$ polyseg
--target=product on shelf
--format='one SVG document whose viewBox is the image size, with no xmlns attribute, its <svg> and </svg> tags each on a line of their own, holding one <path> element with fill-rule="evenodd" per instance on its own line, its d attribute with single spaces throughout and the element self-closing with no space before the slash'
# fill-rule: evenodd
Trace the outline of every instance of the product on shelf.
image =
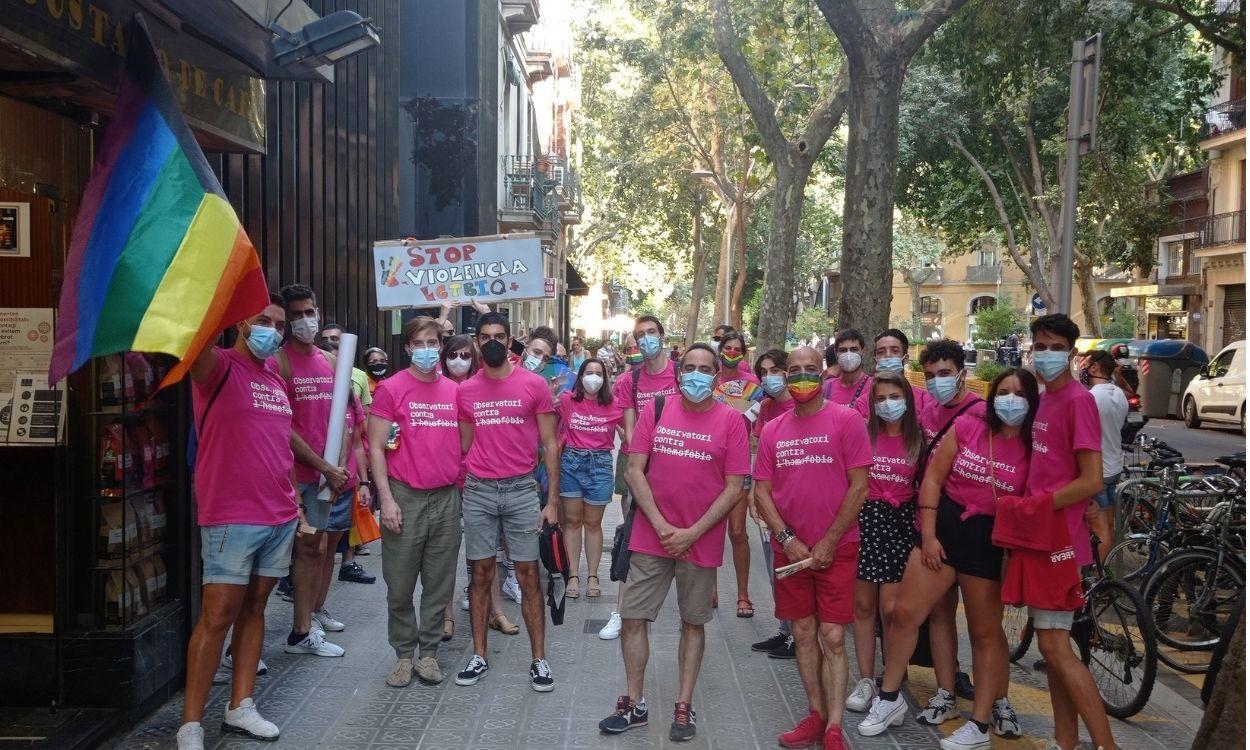
<svg viewBox="0 0 1250 750">
<path fill-rule="evenodd" d="M 120 559 L 127 548 L 134 550 L 137 544 L 138 528 L 133 516 L 129 518 L 122 501 L 106 503 L 100 507 L 98 533 L 98 554 L 101 559 L 110 560 Z"/>
<path fill-rule="evenodd" d="M 159 599 L 164 600 L 167 587 L 167 571 L 163 556 L 158 554 L 153 556 L 149 559 L 155 568 L 155 572 L 156 586 L 155 590 Z"/>
<path fill-rule="evenodd" d="M 149 414 L 146 418 L 144 423 L 154 442 L 155 454 L 155 471 L 158 479 L 165 477 L 170 465 L 171 446 L 170 435 L 161 418 L 156 414 Z"/>
<path fill-rule="evenodd" d="M 141 423 L 126 431 L 128 443 L 133 447 L 133 454 L 139 458 L 136 474 L 143 488 L 152 488 L 156 483 L 156 450 L 154 437 L 145 424 Z"/>
<path fill-rule="evenodd" d="M 155 562 L 151 557 L 138 562 L 135 567 L 141 587 L 143 598 L 149 610 L 156 608 L 162 601 L 163 592 L 158 585 L 158 576 Z"/>
<path fill-rule="evenodd" d="M 122 571 L 117 570 L 108 572 L 105 584 L 105 619 L 109 622 L 120 622 L 128 617 L 131 606 L 131 593 L 126 583 L 125 577 Z"/>
<path fill-rule="evenodd" d="M 132 397 L 140 402 L 154 392 L 154 370 L 146 355 L 134 352 L 129 352 L 124 355 L 125 368 L 131 374 L 134 384 Z"/>
<path fill-rule="evenodd" d="M 130 557 L 134 557 L 137 552 L 150 546 L 152 542 L 149 518 L 147 514 L 147 507 L 144 498 L 140 496 L 125 501 L 125 510 L 129 518 L 133 519 L 136 530 L 136 543 L 131 552 Z"/>
<path fill-rule="evenodd" d="M 139 576 L 134 565 L 125 569 L 125 582 L 127 587 L 130 591 L 131 602 L 130 615 L 132 618 L 141 617 L 147 614 L 148 608 L 143 595 L 143 591 Z"/>
<path fill-rule="evenodd" d="M 118 405 L 124 400 L 134 399 L 134 384 L 132 375 L 124 363 L 123 356 L 119 354 L 103 356 L 98 370 L 100 401 L 101 405 Z"/>
<path fill-rule="evenodd" d="M 148 493 L 144 496 L 145 512 L 149 524 L 150 544 L 159 546 L 163 541 L 166 524 L 165 506 L 162 493 L 158 492 Z"/>
<path fill-rule="evenodd" d="M 101 428 L 99 456 L 99 494 L 106 496 L 121 496 L 128 486 L 137 486 L 141 467 L 136 465 L 135 455 L 136 445 L 133 439 L 128 438 L 121 420 L 113 420 Z"/>
</svg>

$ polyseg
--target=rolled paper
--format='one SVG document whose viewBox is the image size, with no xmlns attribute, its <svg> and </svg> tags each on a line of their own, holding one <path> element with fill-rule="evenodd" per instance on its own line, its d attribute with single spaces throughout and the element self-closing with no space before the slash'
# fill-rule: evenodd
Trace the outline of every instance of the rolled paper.
<svg viewBox="0 0 1250 750">
<path fill-rule="evenodd" d="M 775 578 L 781 579 L 805 569 L 812 565 L 812 559 L 810 556 L 797 562 L 784 566 L 775 569 Z"/>
<path fill-rule="evenodd" d="M 340 465 L 346 421 L 346 413 L 352 385 L 352 371 L 357 341 L 357 335 L 348 333 L 341 333 L 334 376 L 334 384 L 326 442 L 322 457 L 326 461 L 335 466 Z M 323 475 L 321 479 L 317 500 L 331 502 L 331 490 Z"/>
</svg>

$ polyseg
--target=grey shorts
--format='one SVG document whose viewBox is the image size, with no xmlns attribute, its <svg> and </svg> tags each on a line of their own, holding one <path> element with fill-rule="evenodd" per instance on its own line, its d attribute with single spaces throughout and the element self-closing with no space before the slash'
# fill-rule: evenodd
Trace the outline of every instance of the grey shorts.
<svg viewBox="0 0 1250 750">
<path fill-rule="evenodd" d="M 534 532 L 539 526 L 540 507 L 537 497 L 537 484 L 531 474 L 502 479 L 485 479 L 469 474 L 466 478 L 462 494 L 462 510 L 466 556 L 467 560 L 480 560 L 495 557 L 498 540 L 501 534 L 506 545 L 509 558 L 514 562 L 533 562 L 538 560 L 538 535 Z"/>
<path fill-rule="evenodd" d="M 1029 615 L 1033 621 L 1033 629 L 1038 630 L 1071 630 L 1074 619 L 1074 611 L 1061 611 L 1045 610 L 1029 607 Z"/>
</svg>

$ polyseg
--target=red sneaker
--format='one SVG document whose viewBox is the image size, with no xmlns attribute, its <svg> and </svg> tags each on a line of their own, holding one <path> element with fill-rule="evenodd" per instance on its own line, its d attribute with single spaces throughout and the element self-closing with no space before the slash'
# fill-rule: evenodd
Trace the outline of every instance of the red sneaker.
<svg viewBox="0 0 1250 750">
<path fill-rule="evenodd" d="M 844 750 L 842 734 L 840 727 L 835 725 L 828 728 L 824 735 L 824 750 Z"/>
<path fill-rule="evenodd" d="M 826 723 L 824 718 L 814 711 L 810 711 L 808 716 L 803 719 L 793 730 L 780 734 L 778 740 L 780 745 L 787 748 L 804 748 L 820 742 Z"/>
</svg>

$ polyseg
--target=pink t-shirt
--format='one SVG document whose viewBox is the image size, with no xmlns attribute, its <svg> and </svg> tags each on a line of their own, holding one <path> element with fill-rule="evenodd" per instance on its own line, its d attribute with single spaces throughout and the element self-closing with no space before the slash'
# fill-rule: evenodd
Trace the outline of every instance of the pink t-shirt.
<svg viewBox="0 0 1250 750">
<path fill-rule="evenodd" d="M 294 415 L 293 427 L 295 433 L 307 443 L 312 451 L 319 456 L 323 454 L 326 443 L 334 381 L 334 371 L 324 353 L 314 348 L 307 354 L 300 354 L 287 345 L 284 350 L 290 366 L 290 379 L 287 384 L 291 397 L 291 405 Z M 320 481 L 320 474 L 316 469 L 305 464 L 296 462 L 296 480 L 300 483 L 312 483 Z M 278 373 L 277 359 L 270 359 L 270 366 Z"/>
<path fill-rule="evenodd" d="M 667 522 L 678 528 L 688 528 L 704 516 L 725 487 L 727 476 L 745 476 L 751 472 L 747 428 L 740 412 L 715 401 L 707 411 L 688 411 L 684 399 L 666 399 L 658 427 L 653 409 L 642 409 L 627 452 L 650 455 L 647 478 L 657 507 Z M 686 559 L 702 567 L 716 568 L 722 564 L 727 522 L 726 516 L 691 546 Z M 671 557 L 664 549 L 653 527 L 643 513 L 636 516 L 630 543 L 630 550 L 656 556 Z"/>
<path fill-rule="evenodd" d="M 766 425 L 760 439 L 754 472 L 755 480 L 772 481 L 772 496 L 780 515 L 809 548 L 818 542 L 832 525 L 849 489 L 849 470 L 873 465 L 873 454 L 864 420 L 853 411 L 837 404 L 827 403 L 816 413 L 803 417 L 792 409 Z M 842 545 L 859 540 L 858 523 L 853 523 L 837 544 Z"/>
<path fill-rule="evenodd" d="M 473 440 L 465 461 L 467 471 L 475 477 L 487 479 L 511 478 L 531 473 L 537 465 L 540 436 L 537 415 L 555 412 L 550 390 L 544 378 L 517 366 L 513 366 L 511 373 L 502 379 L 491 378 L 486 370 L 482 370 L 459 386 L 459 416 L 461 421 L 471 422 L 474 427 Z"/>
<path fill-rule="evenodd" d="M 571 447 L 586 450 L 612 450 L 615 444 L 616 427 L 623 421 L 623 411 L 615 400 L 606 405 L 601 405 L 596 397 L 587 393 L 581 401 L 574 400 L 571 392 L 567 391 L 561 394 L 558 409 L 566 444 Z"/>
<path fill-rule="evenodd" d="M 292 412 L 285 384 L 274 371 L 231 349 L 219 349 L 219 361 L 206 383 L 193 383 L 193 407 L 197 425 L 203 426 L 199 434 L 194 476 L 199 526 L 217 526 L 231 524 L 276 525 L 288 522 L 297 516 L 296 491 L 290 479 L 294 458 L 290 443 Z M 206 415 L 204 410 L 223 377 L 225 381 Z"/>
<path fill-rule="evenodd" d="M 939 431 L 958 415 L 969 415 L 980 418 L 984 422 L 986 407 L 986 401 L 969 391 L 959 403 L 952 405 L 943 405 L 931 398 L 919 412 L 920 423 L 925 436 L 926 444 L 934 439 Z M 971 399 L 972 405 L 965 410 L 961 412 L 968 404 Z"/>
<path fill-rule="evenodd" d="M 917 463 L 909 458 L 904 435 L 892 436 L 882 433 L 877 436 L 876 444 L 872 449 L 873 462 L 869 471 L 868 488 L 868 499 L 883 501 L 896 508 L 914 498 L 914 477 Z"/>
<path fill-rule="evenodd" d="M 1101 424 L 1094 398 L 1077 380 L 1072 380 L 1057 391 L 1042 391 L 1032 430 L 1034 459 L 1026 483 L 1026 496 L 1057 491 L 1080 476 L 1076 451 L 1087 450 L 1101 453 Z M 1083 517 L 1087 502 L 1077 502 L 1064 509 L 1078 565 L 1090 564 L 1093 560 L 1088 528 Z"/>
<path fill-rule="evenodd" d="M 345 434 L 346 454 L 345 467 L 348 473 L 348 479 L 343 488 L 344 492 L 354 489 L 357 484 L 357 463 L 355 450 L 357 446 L 364 447 L 367 452 L 364 427 L 366 420 L 365 412 L 358 398 L 353 394 L 349 402 L 345 418 L 347 429 Z"/>
<path fill-rule="evenodd" d="M 859 397 L 870 391 L 872 375 L 863 372 L 849 387 L 844 385 L 841 378 L 832 378 L 825 381 L 824 392 L 826 399 L 842 406 L 848 406 L 857 401 L 857 390 Z"/>
<path fill-rule="evenodd" d="M 961 518 L 966 519 L 974 515 L 995 516 L 996 512 L 995 490 L 991 488 L 990 451 L 990 429 L 983 416 L 967 413 L 958 417 L 944 439 L 954 438 L 957 442 L 958 450 L 943 488 L 949 498 L 964 509 Z M 1029 465 L 1029 457 L 1022 437 L 1008 438 L 998 435 L 993 437 L 993 483 L 999 496 L 1022 494 Z"/>
<path fill-rule="evenodd" d="M 663 370 L 657 374 L 647 372 L 645 363 L 639 366 L 641 368 L 638 381 L 636 402 L 634 397 L 633 378 L 634 370 L 628 370 L 617 376 L 613 388 L 613 402 L 619 404 L 621 409 L 635 409 L 641 412 L 658 394 L 667 397 L 678 395 L 678 388 L 675 363 L 668 359 Z"/>
<path fill-rule="evenodd" d="M 461 471 L 458 399 L 458 386 L 447 377 L 440 376 L 430 383 L 420 380 L 408 368 L 381 382 L 375 392 L 369 414 L 398 425 L 399 448 L 385 451 L 388 476 L 416 489 L 425 490 L 442 488 L 456 483 Z"/>
<path fill-rule="evenodd" d="M 793 409 L 796 402 L 792 398 L 781 401 L 771 397 L 765 397 L 761 403 L 759 416 L 755 421 L 753 427 L 753 433 L 756 438 L 760 436 L 765 425 L 782 414 Z"/>
<path fill-rule="evenodd" d="M 872 400 L 872 386 L 866 386 L 862 394 L 855 404 L 855 410 L 866 420 L 873 407 Z M 913 398 L 914 404 L 918 414 L 923 414 L 931 399 L 926 389 L 912 386 Z"/>
</svg>

